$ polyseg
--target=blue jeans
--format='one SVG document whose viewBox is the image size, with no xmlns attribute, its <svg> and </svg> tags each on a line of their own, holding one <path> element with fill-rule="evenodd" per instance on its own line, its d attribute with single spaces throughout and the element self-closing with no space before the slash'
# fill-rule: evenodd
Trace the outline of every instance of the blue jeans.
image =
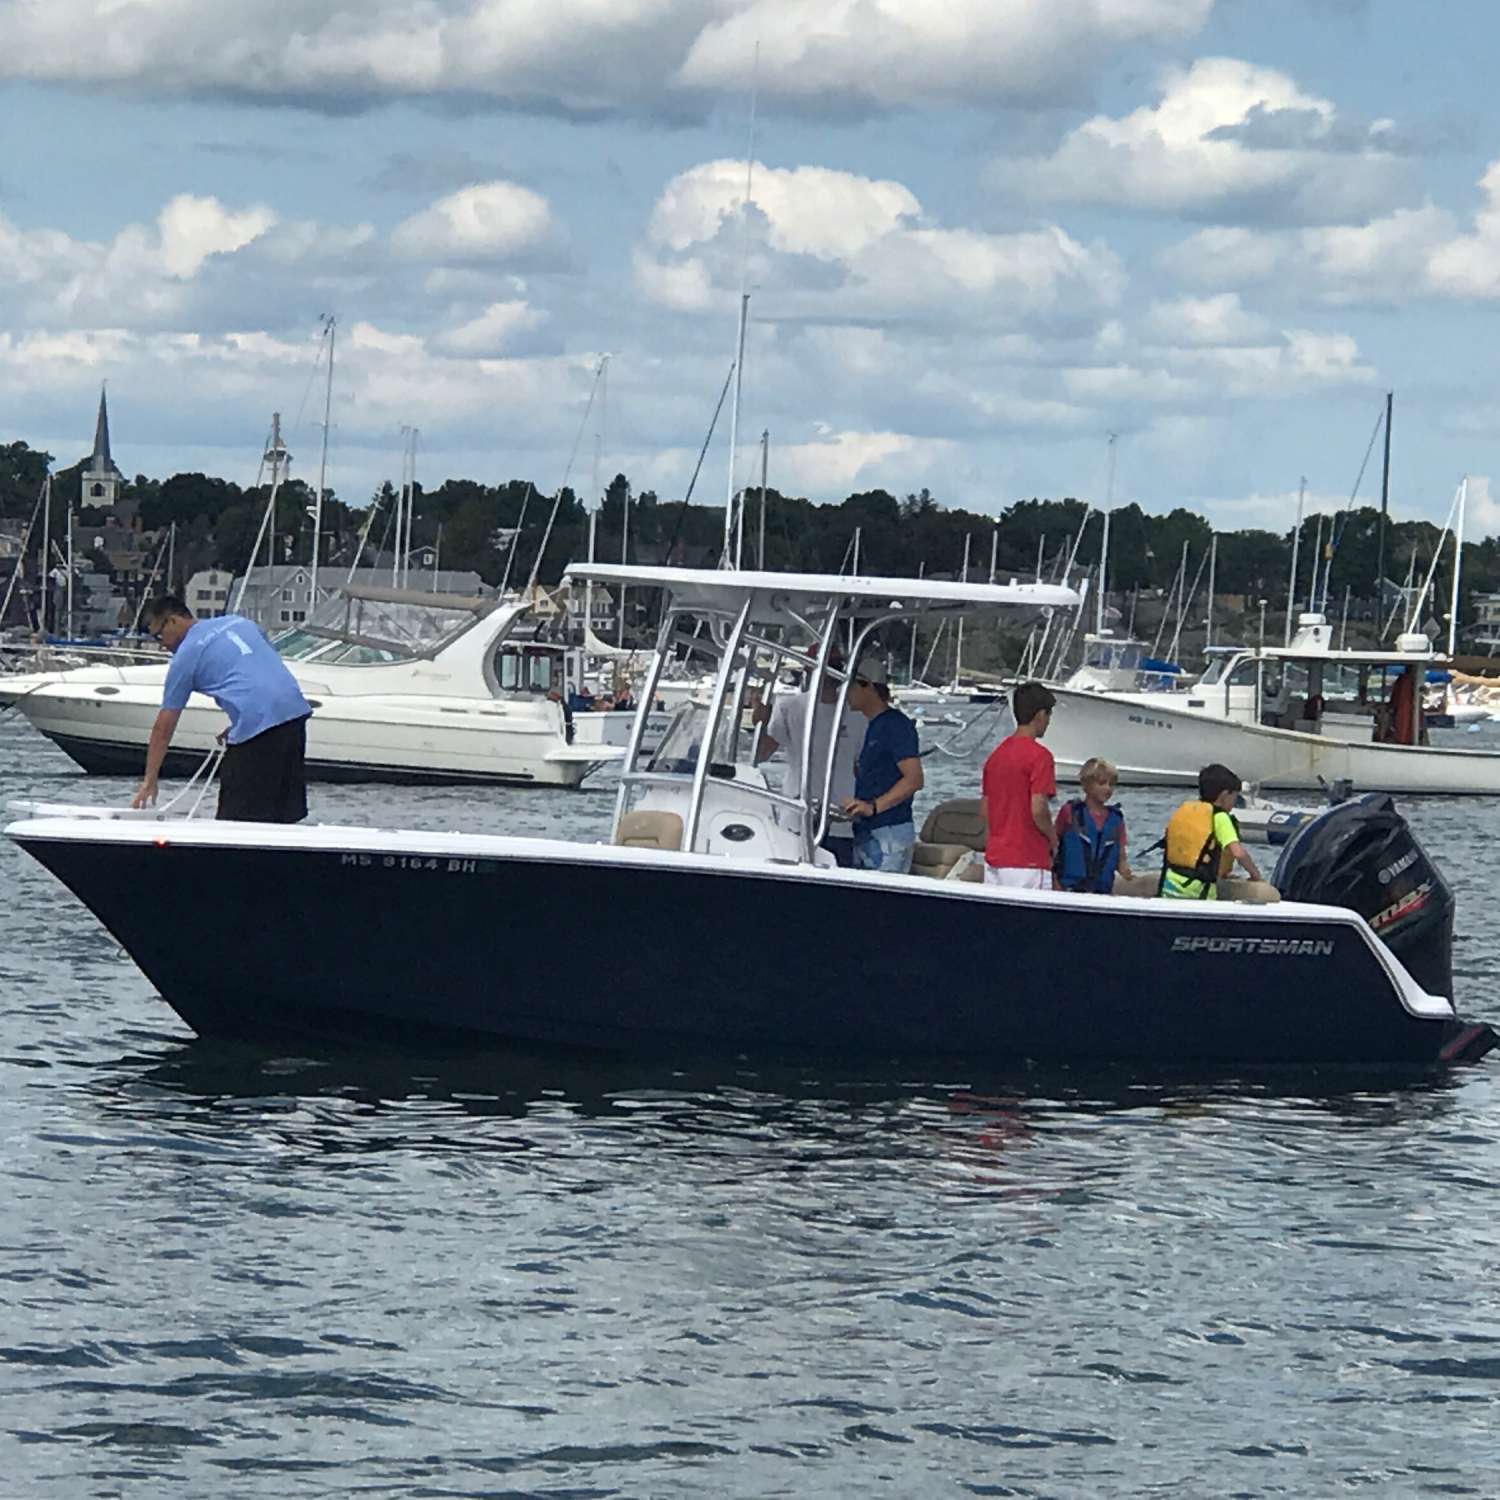
<svg viewBox="0 0 1500 1500">
<path fill-rule="evenodd" d="M 891 873 L 910 873 L 915 843 L 915 828 L 911 821 L 904 822 L 873 828 L 866 828 L 856 822 L 854 834 L 855 868 Z"/>
</svg>

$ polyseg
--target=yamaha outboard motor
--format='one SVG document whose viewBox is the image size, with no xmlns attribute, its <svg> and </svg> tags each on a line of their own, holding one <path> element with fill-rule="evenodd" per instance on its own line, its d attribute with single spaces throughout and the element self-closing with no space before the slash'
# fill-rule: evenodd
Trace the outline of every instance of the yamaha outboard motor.
<svg viewBox="0 0 1500 1500">
<path fill-rule="evenodd" d="M 1369 794 L 1328 809 L 1296 833 L 1280 854 L 1274 882 L 1285 899 L 1330 904 L 1360 913 L 1427 993 L 1452 998 L 1452 934 L 1454 906 L 1453 892 L 1387 794 Z"/>
</svg>

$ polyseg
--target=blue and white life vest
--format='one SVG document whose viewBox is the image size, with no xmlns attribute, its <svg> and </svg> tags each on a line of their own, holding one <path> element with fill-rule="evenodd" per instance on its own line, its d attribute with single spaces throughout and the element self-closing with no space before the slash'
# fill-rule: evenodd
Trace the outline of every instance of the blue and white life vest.
<svg viewBox="0 0 1500 1500">
<path fill-rule="evenodd" d="M 1065 806 L 1070 820 L 1059 841 L 1055 870 L 1061 889 L 1078 892 L 1112 893 L 1114 879 L 1120 860 L 1120 839 L 1124 824 L 1123 812 L 1117 804 L 1109 804 L 1103 824 L 1096 825 L 1083 800 L 1074 798 Z"/>
</svg>

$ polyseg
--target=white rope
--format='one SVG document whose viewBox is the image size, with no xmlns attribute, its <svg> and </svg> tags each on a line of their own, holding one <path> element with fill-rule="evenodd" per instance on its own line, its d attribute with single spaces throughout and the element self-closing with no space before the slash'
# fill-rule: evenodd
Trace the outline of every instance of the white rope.
<svg viewBox="0 0 1500 1500">
<path fill-rule="evenodd" d="M 213 750 L 203 760 L 188 781 L 174 798 L 159 811 L 163 815 L 169 812 L 192 791 L 201 776 L 203 780 L 196 798 L 185 815 L 189 820 L 195 816 L 201 803 L 211 784 L 225 751 L 223 746 L 216 744 Z"/>
<path fill-rule="evenodd" d="M 937 753 L 956 758 L 964 758 L 972 752 L 972 746 L 966 746 L 962 749 L 954 748 L 978 726 L 982 726 L 989 717 L 1008 706 L 1002 696 L 995 702 L 982 708 L 980 712 L 955 731 L 946 741 L 935 743 L 920 751 L 919 758 L 926 758 L 929 754 Z"/>
</svg>

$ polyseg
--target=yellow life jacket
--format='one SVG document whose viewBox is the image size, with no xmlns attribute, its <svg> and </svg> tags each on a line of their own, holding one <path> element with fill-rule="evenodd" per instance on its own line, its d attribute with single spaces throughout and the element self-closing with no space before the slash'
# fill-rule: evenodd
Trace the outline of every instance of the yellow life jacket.
<svg viewBox="0 0 1500 1500">
<path fill-rule="evenodd" d="M 1208 896 L 1210 887 L 1232 868 L 1233 860 L 1214 834 L 1213 827 L 1216 810 L 1212 803 L 1195 799 L 1178 807 L 1168 822 L 1164 841 L 1163 886 L 1169 872 L 1177 877 L 1179 882 L 1197 882 L 1200 894 Z"/>
</svg>

